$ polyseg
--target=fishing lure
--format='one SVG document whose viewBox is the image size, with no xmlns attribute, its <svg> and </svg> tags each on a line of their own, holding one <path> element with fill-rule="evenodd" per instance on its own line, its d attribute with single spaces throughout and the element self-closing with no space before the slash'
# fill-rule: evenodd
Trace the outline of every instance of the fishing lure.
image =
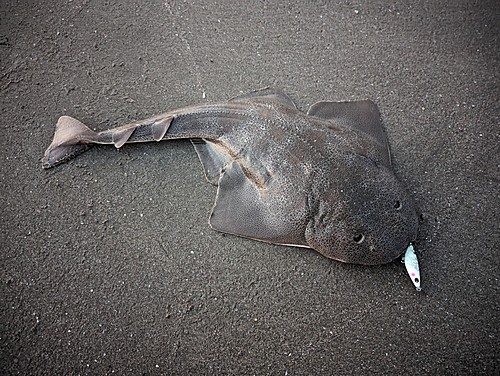
<svg viewBox="0 0 500 376">
<path fill-rule="evenodd" d="M 420 280 L 421 282 L 417 256 L 416 255 L 412 244 L 410 244 L 407 249 L 402 259 L 402 263 L 404 263 L 406 267 L 408 273 L 412 281 L 415 286 L 417 291 L 421 291 Z"/>
</svg>

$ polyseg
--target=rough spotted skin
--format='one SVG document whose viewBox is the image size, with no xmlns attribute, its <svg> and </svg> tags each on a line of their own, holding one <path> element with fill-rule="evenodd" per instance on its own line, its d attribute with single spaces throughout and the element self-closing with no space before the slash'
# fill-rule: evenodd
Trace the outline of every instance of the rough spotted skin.
<svg viewBox="0 0 500 376">
<path fill-rule="evenodd" d="M 406 193 L 394 176 L 391 170 L 385 166 L 376 164 L 365 157 L 355 154 L 344 154 L 341 161 L 351 172 L 349 179 L 332 181 L 327 178 L 318 178 L 319 184 L 315 184 L 310 195 L 310 205 L 311 219 L 308 223 L 306 231 L 306 241 L 312 247 L 328 257 L 343 261 L 354 260 L 360 264 L 381 264 L 392 260 L 404 251 L 417 232 L 417 218 L 411 203 L 407 198 Z M 336 170 L 333 164 L 330 169 Z M 388 250 L 393 250 L 392 255 Z"/>
<path fill-rule="evenodd" d="M 189 107 L 121 127 L 98 133 L 93 132 L 75 119 L 64 117 L 60 119 L 53 142 L 46 151 L 43 163 L 45 168 L 52 167 L 93 143 L 110 144 L 120 147 L 125 143 L 186 138 L 191 139 L 203 165 L 208 182 L 219 186 L 216 201 L 210 219 L 211 227 L 220 231 L 267 242 L 313 248 L 327 257 L 345 262 L 363 264 L 381 264 L 391 261 L 403 253 L 409 243 L 416 238 L 418 223 L 413 204 L 397 180 L 391 168 L 389 151 L 376 106 L 369 101 L 339 103 L 321 102 L 312 106 L 308 114 L 301 113 L 287 96 L 277 90 L 267 89 L 239 97 L 227 102 Z"/>
</svg>

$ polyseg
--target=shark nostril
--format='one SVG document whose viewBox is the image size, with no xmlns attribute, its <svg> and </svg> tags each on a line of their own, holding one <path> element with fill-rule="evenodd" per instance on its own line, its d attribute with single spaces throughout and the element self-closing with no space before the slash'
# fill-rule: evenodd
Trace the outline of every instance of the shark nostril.
<svg viewBox="0 0 500 376">
<path fill-rule="evenodd" d="M 402 207 L 402 205 L 400 201 L 398 200 L 397 199 L 394 205 L 394 207 L 396 210 L 400 210 Z"/>
<path fill-rule="evenodd" d="M 363 234 L 358 234 L 354 236 L 353 239 L 356 243 L 361 244 L 364 240 L 365 238 Z"/>
</svg>

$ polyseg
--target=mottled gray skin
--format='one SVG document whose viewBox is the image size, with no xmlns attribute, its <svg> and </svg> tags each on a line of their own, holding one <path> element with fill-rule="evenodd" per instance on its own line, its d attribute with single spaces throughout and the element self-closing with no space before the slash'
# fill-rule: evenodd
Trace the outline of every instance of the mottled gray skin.
<svg viewBox="0 0 500 376">
<path fill-rule="evenodd" d="M 277 90 L 265 89 L 238 97 L 226 102 L 188 107 L 97 134 L 75 119 L 68 117 L 60 117 L 53 142 L 48 148 L 42 161 L 45 169 L 61 163 L 84 151 L 92 144 L 113 144 L 120 148 L 124 143 L 155 141 L 185 138 L 191 139 L 203 165 L 207 180 L 219 188 L 210 220 L 210 226 L 216 230 L 271 243 L 313 248 L 327 257 L 348 263 L 367 264 L 380 264 L 390 262 L 399 256 L 416 237 L 418 226 L 417 216 L 411 200 L 396 178 L 390 164 L 389 150 L 377 107 L 370 101 L 336 103 L 332 102 L 320 102 L 312 106 L 307 114 L 300 113 L 286 95 Z"/>
</svg>

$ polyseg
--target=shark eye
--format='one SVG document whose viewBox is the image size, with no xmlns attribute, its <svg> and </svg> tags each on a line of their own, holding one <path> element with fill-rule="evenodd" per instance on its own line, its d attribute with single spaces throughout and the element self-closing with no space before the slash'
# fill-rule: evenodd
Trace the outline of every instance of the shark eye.
<svg viewBox="0 0 500 376">
<path fill-rule="evenodd" d="M 402 205 L 400 201 L 398 200 L 396 200 L 394 206 L 394 207 L 396 210 L 400 210 L 402 207 Z"/>
<path fill-rule="evenodd" d="M 356 243 L 361 244 L 364 240 L 365 238 L 363 234 L 358 234 L 354 236 L 353 239 Z"/>
</svg>

